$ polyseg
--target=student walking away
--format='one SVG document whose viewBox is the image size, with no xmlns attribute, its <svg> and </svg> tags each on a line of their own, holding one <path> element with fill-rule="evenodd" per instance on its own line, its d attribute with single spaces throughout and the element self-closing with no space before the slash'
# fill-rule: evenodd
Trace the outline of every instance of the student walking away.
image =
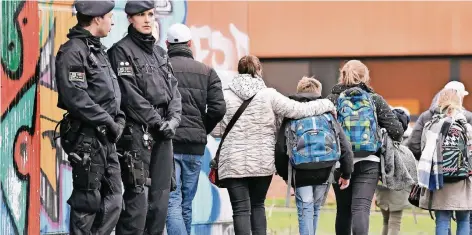
<svg viewBox="0 0 472 235">
<path fill-rule="evenodd" d="M 384 99 L 373 91 L 369 84 L 370 78 L 368 68 L 361 62 L 357 60 L 350 60 L 341 68 L 339 83 L 333 87 L 332 93 L 327 97 L 335 103 L 338 113 L 337 118 L 351 144 L 354 155 L 354 169 L 349 187 L 342 191 L 339 184 L 334 185 L 337 205 L 336 226 L 336 235 L 350 235 L 352 230 L 352 235 L 368 235 L 370 210 L 373 197 L 380 174 L 380 151 L 381 145 L 380 128 L 385 128 L 392 140 L 399 141 L 404 132 L 401 124 Z M 336 179 L 339 178 L 340 172 L 338 169 L 335 173 Z"/>
<path fill-rule="evenodd" d="M 288 182 L 288 193 L 291 186 L 295 188 L 296 205 L 298 213 L 299 231 L 300 235 L 315 235 L 318 221 L 320 208 L 324 203 L 329 189 L 329 185 L 335 164 L 339 160 L 341 164 L 341 180 L 342 188 L 347 188 L 349 185 L 349 181 L 353 168 L 353 153 L 350 145 L 341 127 L 334 116 L 330 112 L 301 119 L 293 119 L 285 118 L 282 123 L 277 139 L 275 159 L 275 164 L 278 175 Z M 290 96 L 291 99 L 301 102 L 307 102 L 320 99 L 322 87 L 321 83 L 317 79 L 304 77 L 299 82 L 297 88 L 297 94 Z M 288 201 L 290 194 L 287 194 Z"/>
<path fill-rule="evenodd" d="M 170 195 L 167 219 L 167 234 L 178 235 L 191 235 L 192 213 L 192 202 L 197 190 L 202 161 L 207 141 L 207 136 L 222 119 L 226 111 L 226 106 L 224 98 L 220 79 L 215 70 L 198 61 L 194 60 L 193 54 L 191 50 L 191 32 L 188 27 L 182 24 L 174 24 L 168 30 L 168 35 L 167 42 L 168 52 L 178 83 L 179 91 L 182 97 L 182 119 L 180 124 L 173 139 L 173 145 L 177 188 Z"/>
<path fill-rule="evenodd" d="M 467 122 L 466 113 L 462 105 L 462 101 L 464 94 L 464 89 L 450 88 L 445 88 L 439 93 L 436 108 L 429 113 L 424 113 L 420 116 L 422 123 L 416 124 L 414 130 L 420 129 L 419 125 L 423 125 L 423 130 L 421 136 L 416 135 L 409 140 L 408 144 L 413 149 L 422 149 L 419 159 L 418 172 L 419 181 L 418 184 L 426 192 L 420 195 L 419 206 L 424 209 L 434 210 L 436 225 L 436 234 L 441 235 L 446 234 L 450 231 L 451 227 L 450 221 L 454 212 L 457 224 L 457 230 L 456 234 L 463 235 L 470 233 L 470 211 L 472 208 L 472 204 L 469 199 L 472 195 L 472 183 L 470 177 L 471 164 L 470 157 L 472 134 L 472 126 Z M 417 147 L 415 143 L 420 143 Z"/>
<path fill-rule="evenodd" d="M 424 126 L 427 120 L 430 120 L 438 108 L 438 98 L 441 91 L 439 91 L 434 97 L 430 106 L 428 110 L 422 113 L 416 121 L 410 136 L 407 142 L 407 145 L 414 155 L 417 160 L 419 160 L 421 156 L 422 149 L 421 148 L 421 138 Z M 447 83 L 443 89 L 447 88 L 448 89 L 453 89 L 459 92 L 462 101 L 463 103 L 463 98 L 469 93 L 465 90 L 465 86 L 460 82 L 456 81 L 452 81 Z M 472 113 L 464 109 L 463 112 L 465 116 L 468 123 L 472 125 Z M 472 230 L 472 217 L 471 219 L 471 232 Z M 451 232 L 448 233 L 451 234 Z"/>
<path fill-rule="evenodd" d="M 172 139 L 180 122 L 181 110 L 181 96 L 177 88 L 177 81 L 174 75 L 165 50 L 156 44 L 156 39 L 151 35 L 155 20 L 154 9 L 154 1 L 130 1 L 125 4 L 125 10 L 129 21 L 128 34 L 109 50 L 109 57 L 113 68 L 117 73 L 123 98 L 123 109 L 128 117 L 123 138 L 118 145 L 123 152 L 122 164 L 125 189 L 124 198 L 125 203 L 117 229 L 117 234 L 149 234 L 163 234 L 165 225 L 174 164 L 173 159 Z"/>
<path fill-rule="evenodd" d="M 121 135 L 125 121 L 125 114 L 120 110 L 121 94 L 116 77 L 110 65 L 103 46 L 100 42 L 100 37 L 106 37 L 110 31 L 113 24 L 112 17 L 113 1 L 76 1 L 74 5 L 77 11 L 77 25 L 70 29 L 67 42 L 60 47 L 56 57 L 56 79 L 58 91 L 58 107 L 68 112 L 60 123 L 61 144 L 72 166 L 73 190 L 68 202 L 71 207 L 70 214 L 70 234 L 110 234 L 117 223 L 122 206 L 122 194 L 119 162 L 114 144 Z"/>
<path fill-rule="evenodd" d="M 388 189 L 384 187 L 378 187 L 376 191 L 376 204 L 381 210 L 383 218 L 383 222 L 382 235 L 400 235 L 401 222 L 403 210 L 410 207 L 410 202 L 409 204 L 408 197 L 410 192 L 410 188 L 398 191 Z M 404 131 L 407 130 L 410 119 L 409 113 L 405 110 L 398 108 L 392 110 L 397 117 L 401 123 Z M 416 170 L 415 173 L 416 176 Z"/>
<path fill-rule="evenodd" d="M 232 207 L 234 227 L 236 235 L 265 235 L 267 228 L 264 203 L 268 189 L 275 171 L 274 156 L 276 137 L 277 121 L 279 117 L 300 118 L 316 115 L 328 112 L 334 112 L 334 106 L 328 99 L 323 99 L 302 103 L 290 99 L 279 93 L 275 89 L 266 87 L 262 77 L 262 66 L 257 57 L 250 55 L 241 58 L 238 64 L 238 70 L 239 74 L 234 77 L 229 85 L 229 88 L 224 90 L 227 111 L 221 123 L 227 135 L 221 145 L 219 159 L 217 166 L 219 178 L 228 190 Z M 236 122 L 230 129 L 226 130 L 228 124 L 242 104 L 248 105 L 240 116 L 235 118 Z"/>
</svg>

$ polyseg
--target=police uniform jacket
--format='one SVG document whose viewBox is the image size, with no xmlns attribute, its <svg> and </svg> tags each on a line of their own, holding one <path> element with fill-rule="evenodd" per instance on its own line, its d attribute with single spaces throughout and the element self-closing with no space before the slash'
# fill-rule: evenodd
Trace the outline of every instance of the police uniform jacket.
<svg viewBox="0 0 472 235">
<path fill-rule="evenodd" d="M 151 128 L 155 128 L 161 125 L 163 121 L 167 120 L 174 119 L 180 122 L 181 110 L 181 96 L 177 87 L 177 81 L 173 74 L 171 66 L 165 51 L 159 46 L 155 44 L 155 38 L 151 35 L 144 35 L 140 33 L 130 25 L 128 29 L 128 33 L 125 37 L 110 48 L 108 54 L 113 68 L 117 74 L 120 82 L 121 91 L 123 95 L 122 106 L 127 118 L 139 124 L 146 125 Z"/>
<path fill-rule="evenodd" d="M 71 116 L 80 120 L 92 126 L 98 126 L 105 125 L 111 128 L 117 122 L 124 121 L 125 117 L 124 112 L 120 110 L 121 94 L 116 76 L 112 69 L 105 52 L 105 48 L 100 42 L 99 38 L 92 36 L 90 32 L 79 26 L 72 27 L 67 37 L 71 39 L 61 46 L 56 57 L 56 78 L 58 93 L 58 107 L 67 110 Z"/>
</svg>

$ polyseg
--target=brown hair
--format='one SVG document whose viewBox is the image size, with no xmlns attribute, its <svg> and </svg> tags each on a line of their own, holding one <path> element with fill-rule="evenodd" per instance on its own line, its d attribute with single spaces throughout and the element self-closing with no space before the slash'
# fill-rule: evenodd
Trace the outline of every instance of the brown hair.
<svg viewBox="0 0 472 235">
<path fill-rule="evenodd" d="M 440 112 L 443 113 L 450 115 L 453 115 L 455 111 L 461 110 L 462 106 L 461 97 L 457 90 L 451 89 L 444 89 L 440 92 L 438 100 L 438 107 L 440 108 Z"/>
<path fill-rule="evenodd" d="M 239 74 L 249 74 L 253 77 L 256 78 L 257 76 L 261 77 L 263 75 L 261 74 L 260 74 L 262 70 L 262 66 L 259 60 L 256 56 L 250 55 L 246 55 L 248 56 L 243 56 L 239 61 L 238 66 L 238 70 Z"/>
<path fill-rule="evenodd" d="M 369 71 L 367 67 L 361 61 L 357 60 L 350 60 L 344 65 L 340 71 L 339 83 L 342 84 L 350 86 L 352 85 L 356 85 L 362 83 L 368 84 L 370 80 Z"/>
<path fill-rule="evenodd" d="M 298 82 L 297 89 L 297 93 L 303 93 L 305 92 L 310 93 L 314 93 L 317 95 L 321 95 L 322 88 L 322 84 L 316 79 L 312 77 L 304 77 Z"/>
</svg>

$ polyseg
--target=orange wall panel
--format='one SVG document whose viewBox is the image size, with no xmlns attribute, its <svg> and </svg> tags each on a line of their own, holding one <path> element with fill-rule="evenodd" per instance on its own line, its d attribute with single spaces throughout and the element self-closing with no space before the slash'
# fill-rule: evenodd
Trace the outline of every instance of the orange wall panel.
<svg viewBox="0 0 472 235">
<path fill-rule="evenodd" d="M 464 98 L 464 106 L 467 110 L 471 111 L 472 109 L 472 60 L 463 60 L 461 61 L 460 70 L 461 74 L 460 72 L 461 82 L 465 84 L 464 85 L 466 89 L 469 93 L 469 95 Z"/>
<path fill-rule="evenodd" d="M 248 10 L 250 43 L 251 53 L 261 57 L 292 57 L 373 56 L 460 54 L 472 54 L 472 33 L 469 29 L 472 21 L 472 2 L 333 2 L 288 2 L 250 2 Z"/>
<path fill-rule="evenodd" d="M 419 111 L 422 112 L 428 109 L 434 96 L 449 80 L 449 61 L 445 59 L 441 60 L 400 60 L 390 61 L 386 60 L 364 61 L 370 71 L 371 80 L 371 84 L 377 93 L 381 94 L 385 99 L 390 100 L 406 99 L 419 101 Z"/>
</svg>

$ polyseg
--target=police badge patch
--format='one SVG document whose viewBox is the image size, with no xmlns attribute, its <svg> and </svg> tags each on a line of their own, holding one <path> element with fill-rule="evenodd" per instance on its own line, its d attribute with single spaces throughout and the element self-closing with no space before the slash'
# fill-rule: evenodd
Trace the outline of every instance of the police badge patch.
<svg viewBox="0 0 472 235">
<path fill-rule="evenodd" d="M 74 82 L 85 82 L 85 72 L 83 67 L 81 66 L 70 66 L 69 71 L 69 81 Z"/>
<path fill-rule="evenodd" d="M 130 62 L 121 62 L 119 63 L 118 72 L 118 76 L 133 76 L 133 70 L 129 63 Z"/>
</svg>

